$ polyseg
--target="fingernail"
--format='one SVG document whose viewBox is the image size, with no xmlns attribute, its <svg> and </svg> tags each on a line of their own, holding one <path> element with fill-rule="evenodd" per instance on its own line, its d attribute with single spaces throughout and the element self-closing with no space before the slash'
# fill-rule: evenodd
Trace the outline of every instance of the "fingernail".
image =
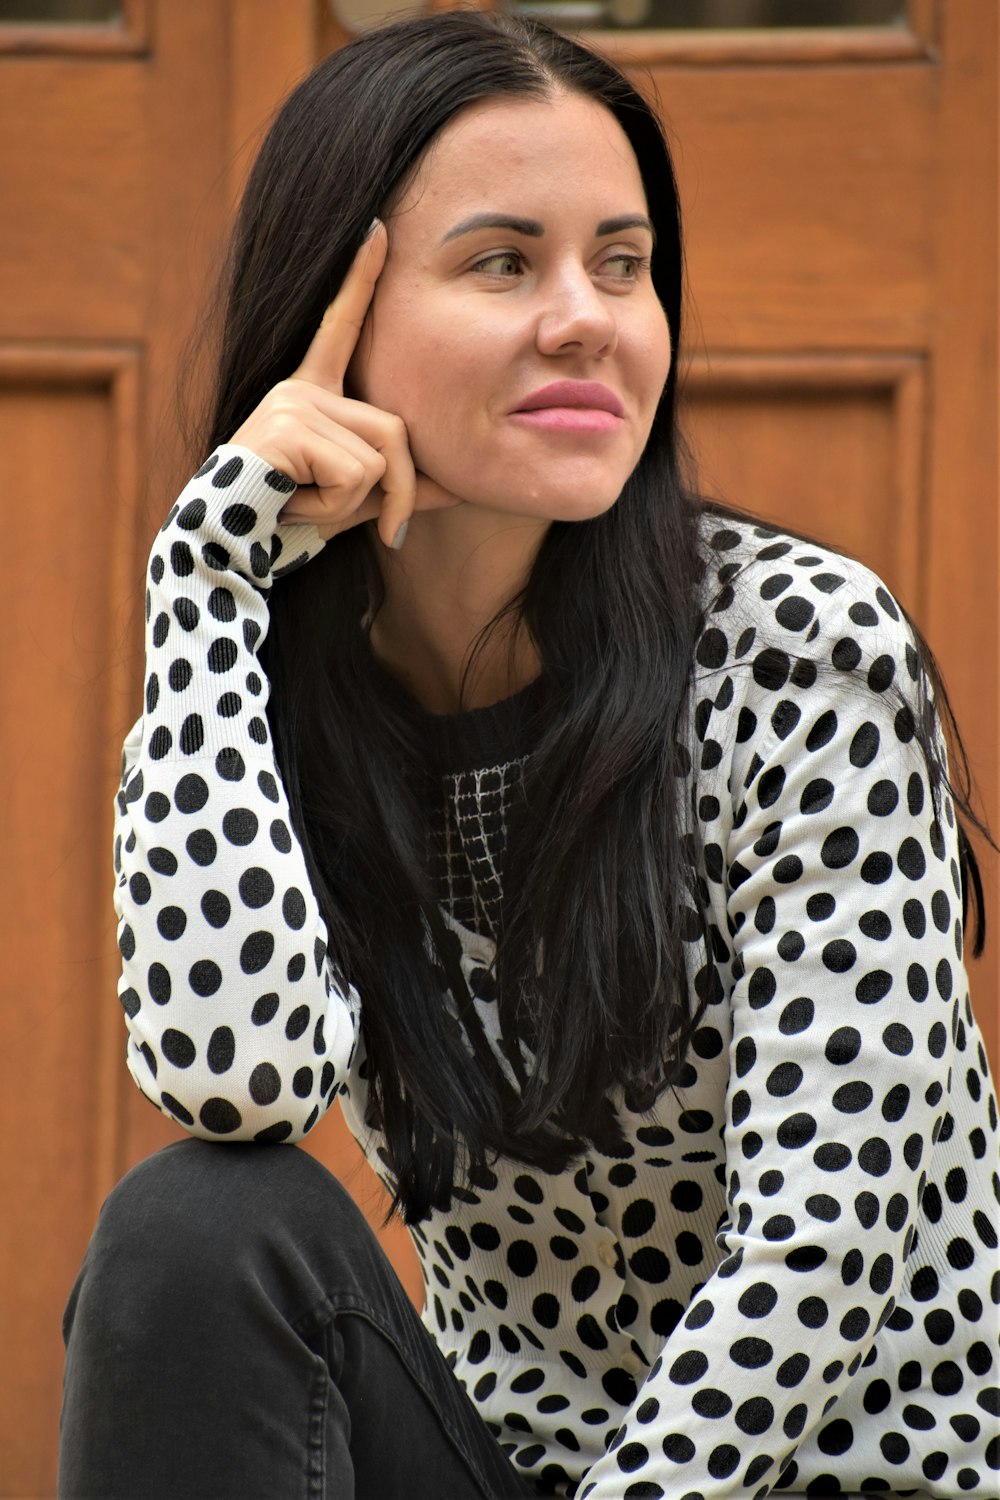
<svg viewBox="0 0 1000 1500">
<path fill-rule="evenodd" d="M 392 546 L 395 551 L 401 549 L 405 541 L 409 525 L 409 520 L 402 522 L 393 539 Z"/>
<path fill-rule="evenodd" d="M 381 225 L 382 221 L 378 217 L 374 218 L 365 234 L 363 242 L 367 242 Z"/>
</svg>

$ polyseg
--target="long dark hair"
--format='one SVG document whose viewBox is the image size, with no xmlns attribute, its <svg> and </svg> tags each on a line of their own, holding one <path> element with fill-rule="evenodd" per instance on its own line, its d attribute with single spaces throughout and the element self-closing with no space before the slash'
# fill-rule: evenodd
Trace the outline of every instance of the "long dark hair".
<svg viewBox="0 0 1000 1500">
<path fill-rule="evenodd" d="M 271 721 L 278 758 L 330 937 L 330 959 L 363 995 L 370 1124 L 382 1128 L 396 1207 L 413 1223 L 449 1201 L 460 1159 L 472 1177 L 498 1152 L 555 1172 L 592 1142 L 611 1148 L 621 1134 L 606 1095 L 619 1087 L 632 1107 L 646 1110 L 665 1087 L 682 1079 L 686 1048 L 712 990 L 709 981 L 688 992 L 684 942 L 703 942 L 710 981 L 713 959 L 697 896 L 696 822 L 685 816 L 677 777 L 699 613 L 698 505 L 683 483 L 674 406 L 682 321 L 682 243 L 674 175 L 660 125 L 646 101 L 614 66 L 546 26 L 500 14 L 456 13 L 398 23 L 360 38 L 326 60 L 287 100 L 252 171 L 232 242 L 215 409 L 206 446 L 227 440 L 275 382 L 293 373 L 374 216 L 390 213 L 430 142 L 461 109 L 491 97 L 544 99 L 560 88 L 588 96 L 612 112 L 635 150 L 655 231 L 654 284 L 669 321 L 675 357 L 645 451 L 615 507 L 591 521 L 551 524 L 523 592 L 505 611 L 535 642 L 548 690 L 545 722 L 509 830 L 496 966 L 497 1004 L 508 1073 L 487 1044 L 428 877 L 425 844 L 427 784 L 408 719 L 380 683 L 367 632 L 383 600 L 381 574 L 366 526 L 345 531 L 314 561 L 273 588 L 270 632 L 261 653 L 272 681 Z M 530 1074 L 522 1064 L 522 1042 L 535 1054 Z"/>
</svg>

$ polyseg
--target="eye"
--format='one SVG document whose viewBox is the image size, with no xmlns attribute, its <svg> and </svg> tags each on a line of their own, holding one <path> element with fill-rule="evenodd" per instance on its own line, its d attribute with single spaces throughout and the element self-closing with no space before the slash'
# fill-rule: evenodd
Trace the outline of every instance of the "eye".
<svg viewBox="0 0 1000 1500">
<path fill-rule="evenodd" d="M 610 257 L 603 263 L 602 271 L 611 267 L 610 273 L 616 280 L 629 281 L 637 281 L 641 275 L 649 271 L 651 264 L 650 258 L 627 253 L 620 253 Z"/>
<path fill-rule="evenodd" d="M 495 253 L 476 262 L 472 269 L 478 272 L 504 279 L 519 273 L 522 266 L 522 258 L 518 252 L 505 251 Z"/>
</svg>

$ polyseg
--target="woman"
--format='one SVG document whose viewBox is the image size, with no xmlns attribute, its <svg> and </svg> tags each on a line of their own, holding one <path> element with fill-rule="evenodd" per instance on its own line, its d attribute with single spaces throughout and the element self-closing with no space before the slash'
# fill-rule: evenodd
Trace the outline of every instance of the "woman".
<svg viewBox="0 0 1000 1500">
<path fill-rule="evenodd" d="M 145 713 L 126 743 L 115 860 L 129 1066 L 141 1091 L 200 1140 L 170 1147 L 129 1174 L 107 1203 L 69 1306 L 61 1495 L 169 1496 L 668 1496 L 997 1493 L 995 1104 L 962 968 L 962 888 L 970 860 L 947 779 L 929 660 L 887 589 L 856 562 L 697 502 L 680 480 L 674 398 L 681 325 L 681 247 L 672 171 L 655 118 L 615 69 L 541 26 L 467 13 L 399 24 L 334 55 L 292 95 L 262 148 L 236 228 L 210 457 L 171 512 L 150 557 Z M 428 1279 L 422 1325 L 343 1190 L 294 1143 L 336 1099 L 410 1227 Z"/>
</svg>

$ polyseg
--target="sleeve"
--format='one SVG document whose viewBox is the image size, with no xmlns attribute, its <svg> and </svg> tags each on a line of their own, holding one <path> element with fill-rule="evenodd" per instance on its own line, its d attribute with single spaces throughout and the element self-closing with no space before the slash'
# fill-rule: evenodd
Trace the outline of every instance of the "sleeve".
<svg viewBox="0 0 1000 1500">
<path fill-rule="evenodd" d="M 747 690 L 746 712 L 763 727 L 742 786 L 733 787 L 734 821 L 726 852 L 728 913 L 734 953 L 731 1038 L 724 1132 L 729 1211 L 717 1234 L 722 1259 L 666 1342 L 624 1424 L 580 1488 L 581 1500 L 621 1500 L 622 1494 L 717 1499 L 768 1494 L 805 1440 L 818 1441 L 820 1452 L 839 1452 L 835 1404 L 895 1307 L 913 1237 L 927 1158 L 942 1127 L 946 1050 L 957 996 L 963 993 L 960 881 L 953 808 L 943 788 L 937 814 L 908 702 L 917 699 L 918 660 L 910 634 L 888 592 L 861 566 L 851 570 L 823 651 L 790 670 L 791 658 L 773 650 Z"/>
<path fill-rule="evenodd" d="M 257 654 L 268 627 L 267 599 L 273 580 L 322 549 L 315 527 L 279 525 L 277 516 L 294 484 L 246 449 L 226 445 L 215 452 L 183 492 L 155 541 L 149 561 L 146 603 L 145 710 L 125 742 L 121 786 L 116 800 L 115 899 L 122 967 L 119 995 L 128 1027 L 127 1065 L 141 1092 L 193 1134 L 206 1139 L 292 1141 L 301 1138 L 328 1107 L 351 1065 L 358 1026 L 358 995 L 337 985 L 326 959 L 326 934 L 271 747 L 266 711 L 269 690 Z"/>
</svg>

